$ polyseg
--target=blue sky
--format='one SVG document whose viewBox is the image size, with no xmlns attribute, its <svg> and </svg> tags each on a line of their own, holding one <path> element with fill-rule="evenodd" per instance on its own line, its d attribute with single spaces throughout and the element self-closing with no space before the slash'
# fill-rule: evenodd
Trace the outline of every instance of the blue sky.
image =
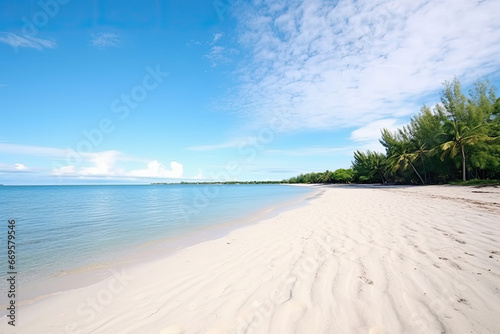
<svg viewBox="0 0 500 334">
<path fill-rule="evenodd" d="M 393 129 L 406 123 L 424 104 L 433 105 L 438 101 L 443 82 L 458 77 L 466 88 L 476 79 L 489 79 L 499 88 L 500 78 L 500 2 L 494 0 L 394 1 L 382 0 L 292 1 L 240 0 L 194 1 L 99 1 L 49 0 L 16 2 L 0 0 L 0 112 L 0 184 L 146 183 L 204 180 L 280 180 L 303 172 L 331 170 L 350 167 L 353 151 L 357 149 L 383 150 L 378 141 L 381 128 Z"/>
</svg>

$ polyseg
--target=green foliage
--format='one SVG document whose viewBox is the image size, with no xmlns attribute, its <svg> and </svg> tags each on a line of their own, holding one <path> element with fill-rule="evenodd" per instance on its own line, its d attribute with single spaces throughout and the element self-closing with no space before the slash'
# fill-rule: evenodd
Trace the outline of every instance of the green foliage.
<svg viewBox="0 0 500 334">
<path fill-rule="evenodd" d="M 386 179 L 384 176 L 387 170 L 387 159 L 385 155 L 377 152 L 373 152 L 368 150 L 366 153 L 359 151 L 354 152 L 354 160 L 352 164 L 352 168 L 358 176 L 358 181 L 363 182 L 367 182 L 374 183 L 372 182 L 386 183 Z"/>
<path fill-rule="evenodd" d="M 176 185 L 180 184 L 185 185 L 211 184 L 218 185 L 229 185 L 250 184 L 275 184 L 288 183 L 284 181 L 206 181 L 190 182 L 182 181 L 179 183 L 151 183 L 151 185 Z"/>
<path fill-rule="evenodd" d="M 452 181 L 448 184 L 454 185 L 467 186 L 491 186 L 500 185 L 500 180 L 479 179 L 478 179 L 470 179 L 472 180 L 462 181 Z"/>
<path fill-rule="evenodd" d="M 282 181 L 288 183 L 304 183 L 308 184 L 321 183 L 349 183 L 353 181 L 355 174 L 354 170 L 350 169 L 337 169 L 336 171 L 332 172 L 328 170 L 324 172 L 314 173 L 301 174 L 295 177 Z"/>
<path fill-rule="evenodd" d="M 462 159 L 462 173 L 463 181 L 466 181 L 466 149 L 480 142 L 484 143 L 490 140 L 491 138 L 485 134 L 485 130 L 484 129 L 487 123 L 481 123 L 471 129 L 465 122 L 452 121 L 448 121 L 443 124 L 443 132 L 439 135 L 444 135 L 446 141 L 439 146 L 442 152 L 441 157 L 442 162 L 447 154 L 452 158 L 456 157 L 458 153 L 461 153 Z"/>
<path fill-rule="evenodd" d="M 353 169 L 337 169 L 333 174 L 333 180 L 337 182 L 338 183 L 351 183 L 354 179 L 355 173 Z"/>
<path fill-rule="evenodd" d="M 412 118 L 409 124 L 393 133 L 386 129 L 382 130 L 380 142 L 386 148 L 385 163 L 381 163 L 382 157 L 375 158 L 375 153 L 369 151 L 365 153 L 357 151 L 354 154 L 353 168 L 357 173 L 358 182 L 379 182 L 385 180 L 406 183 L 428 183 L 447 182 L 461 177 L 464 182 L 470 176 L 477 178 L 500 178 L 500 100 L 495 97 L 495 88 L 487 81 L 477 81 L 467 97 L 463 94 L 460 82 L 456 77 L 452 82 L 444 82 L 445 87 L 441 94 L 441 102 L 432 109 L 424 105 L 418 114 Z"/>
<path fill-rule="evenodd" d="M 334 172 L 314 173 L 303 174 L 284 181 L 291 183 L 347 183 L 351 182 L 368 183 L 385 183 L 390 182 L 419 184 L 442 183 L 462 179 L 461 184 L 468 178 L 483 179 L 500 179 L 500 98 L 495 97 L 495 87 L 488 81 L 477 81 L 467 96 L 463 94 L 460 81 L 456 78 L 450 82 L 445 82 L 441 97 L 441 103 L 431 108 L 424 105 L 418 114 L 412 117 L 408 125 L 394 132 L 382 129 L 380 142 L 386 150 L 385 154 L 371 151 L 355 151 L 351 169 L 339 169 Z"/>
</svg>

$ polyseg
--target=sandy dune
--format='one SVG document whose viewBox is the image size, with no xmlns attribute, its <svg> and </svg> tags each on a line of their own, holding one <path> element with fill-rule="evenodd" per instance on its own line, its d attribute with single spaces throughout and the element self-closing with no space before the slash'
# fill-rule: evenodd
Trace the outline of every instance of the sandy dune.
<svg viewBox="0 0 500 334">
<path fill-rule="evenodd" d="M 385 188 L 386 187 L 323 187 L 324 191 L 305 205 L 256 224 L 233 231 L 226 237 L 194 245 L 175 254 L 140 266 L 112 271 L 108 279 L 94 285 L 58 294 L 19 309 L 17 333 L 324 333 L 500 333 L 500 188 L 469 188 L 442 186 Z M 0 328 L 5 333 L 12 333 L 2 318 Z"/>
</svg>

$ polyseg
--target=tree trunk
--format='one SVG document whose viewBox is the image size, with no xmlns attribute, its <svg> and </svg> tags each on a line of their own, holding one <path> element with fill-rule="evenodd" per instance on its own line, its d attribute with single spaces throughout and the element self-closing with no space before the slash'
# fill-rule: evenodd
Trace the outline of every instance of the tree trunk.
<svg viewBox="0 0 500 334">
<path fill-rule="evenodd" d="M 427 178 L 427 173 L 425 163 L 423 157 L 424 156 L 421 156 L 421 160 L 423 165 L 424 173 L 424 184 L 428 181 Z"/>
<path fill-rule="evenodd" d="M 410 161 L 410 164 L 417 175 L 420 179 L 423 185 L 424 183 L 425 185 L 425 182 L 422 178 L 421 176 L 416 169 L 412 163 Z"/>
<path fill-rule="evenodd" d="M 378 171 L 382 181 L 382 184 L 385 184 L 385 181 L 383 175 L 381 171 Z"/>
<path fill-rule="evenodd" d="M 466 179 L 466 161 L 465 156 L 464 147 L 465 146 L 461 145 L 462 156 L 463 160 L 463 180 L 465 183 Z"/>
</svg>

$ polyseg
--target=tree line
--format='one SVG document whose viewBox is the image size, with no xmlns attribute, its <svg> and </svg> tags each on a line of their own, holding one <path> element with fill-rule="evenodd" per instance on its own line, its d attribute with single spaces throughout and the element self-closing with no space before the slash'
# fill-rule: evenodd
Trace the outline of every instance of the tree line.
<svg viewBox="0 0 500 334">
<path fill-rule="evenodd" d="M 456 77 L 453 81 L 444 83 L 444 88 L 441 93 L 441 101 L 432 108 L 424 105 L 417 115 L 413 116 L 408 124 L 393 132 L 382 128 L 380 142 L 385 147 L 385 153 L 355 150 L 351 169 L 341 169 L 331 172 L 302 174 L 283 181 L 289 183 L 395 183 L 416 184 L 445 183 L 458 180 L 479 179 L 500 179 L 500 98 L 496 99 L 495 88 L 489 81 L 477 81 L 467 96 L 463 94 L 460 81 Z"/>
<path fill-rule="evenodd" d="M 324 172 L 315 173 L 313 172 L 305 174 L 301 174 L 295 177 L 282 181 L 285 183 L 289 183 L 293 184 L 298 183 L 352 183 L 355 179 L 355 171 L 352 169 L 338 169 L 332 172 L 328 170 Z"/>
</svg>

